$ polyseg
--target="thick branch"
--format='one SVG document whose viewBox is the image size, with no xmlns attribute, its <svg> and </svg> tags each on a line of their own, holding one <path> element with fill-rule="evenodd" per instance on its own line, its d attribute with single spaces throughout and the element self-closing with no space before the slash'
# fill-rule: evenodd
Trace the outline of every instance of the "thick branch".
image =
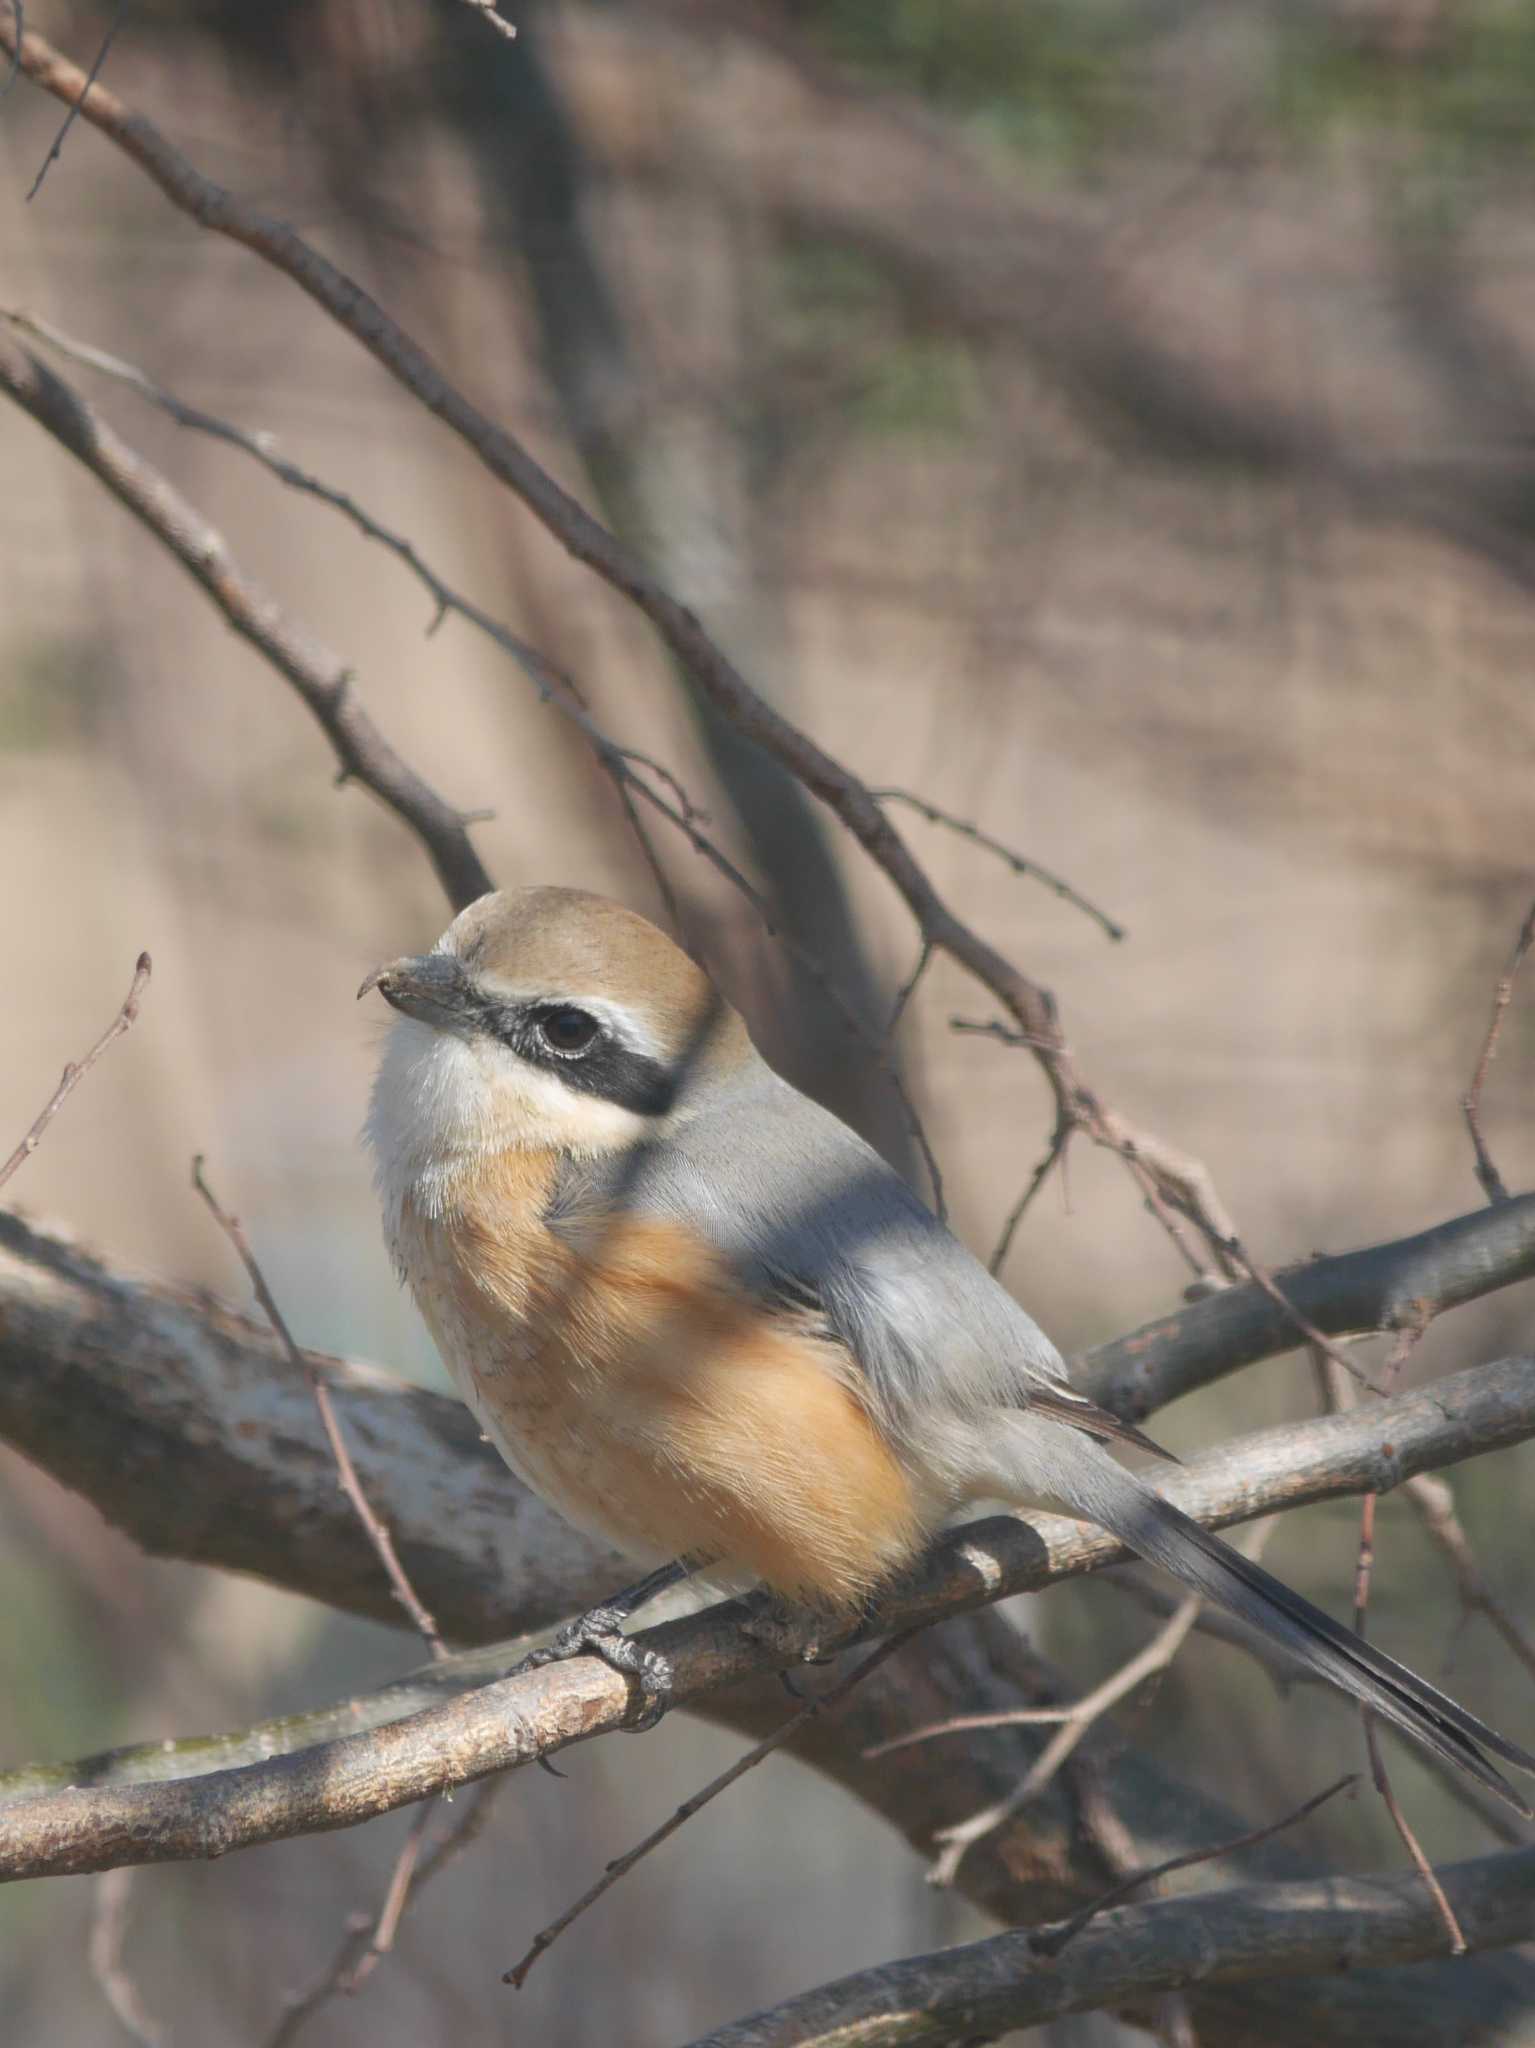
<svg viewBox="0 0 1535 2048">
<path fill-rule="evenodd" d="M 327 1742 L 294 1756 L 156 1785 L 75 1788 L 10 1805 L 0 1813 L 0 1879 L 69 1874 L 122 1864 L 204 1857 L 267 1841 L 345 1826 L 623 1726 L 632 1704 L 625 1680 L 594 1659 L 585 1658 L 506 1679 L 378 1730 Z M 1409 1475 L 1535 1435 L 1535 1358 L 1515 1358 L 1452 1375 L 1426 1390 L 1246 1438 L 1176 1472 L 1165 1489 L 1185 1509 L 1215 1527 L 1341 1493 L 1385 1492 Z M 882 1604 L 877 1633 L 916 1626 L 1122 1560 L 1126 1553 L 1111 1537 L 1075 1522 L 1044 1516 L 978 1522 L 946 1540 Z M 815 1642 L 819 1625 L 809 1616 L 771 1648 L 739 1626 L 744 1610 L 732 1603 L 644 1632 L 641 1640 L 670 1659 L 679 1703 L 789 1662 Z"/>
<path fill-rule="evenodd" d="M 376 1563 L 338 1492 L 308 1393 L 289 1380 L 271 1337 L 214 1303 L 129 1278 L 11 1218 L 0 1218 L 0 1433 L 85 1493 L 150 1550 L 251 1571 L 331 1604 L 399 1624 Z M 528 1497 L 483 1444 L 460 1404 L 407 1386 L 370 1368 L 323 1360 L 365 1484 L 397 1533 L 406 1565 L 452 1637 L 467 1642 L 520 1632 L 590 1603 L 626 1576 L 620 1560 L 602 1558 Z M 1002 1795 L 1031 1765 L 1036 1747 L 1028 1730 L 979 1735 L 936 1773 L 916 1753 L 866 1763 L 861 1751 L 921 1722 L 1041 1696 L 1038 1663 L 1003 1618 L 986 1614 L 928 1631 L 868 1683 L 832 1726 L 810 1726 L 795 1750 L 899 1828 L 922 1854 L 940 1829 Z M 1259 1984 L 1221 1995 L 1223 2036 L 1252 2048 L 1312 2048 L 1353 2039 L 1393 2017 L 1416 2048 L 1459 2048 L 1498 2041 L 1533 1991 L 1510 1958 L 1417 1970 L 1404 1977 L 1319 1978 L 1269 1993 Z M 132 1783 L 274 1755 L 404 1716 L 505 1671 L 512 1655 L 504 1646 L 401 1680 L 393 1689 L 214 1742 L 191 1741 L 8 1776 L 1 1797 L 78 1784 Z M 1108 1875 L 1065 1787 L 974 1854 L 961 1869 L 960 1887 L 975 1904 L 1016 1924 L 1070 1911 L 1101 1891 Z M 1164 1774 L 1149 1755 L 1115 1746 L 1109 1788 L 1142 1862 L 1233 1837 L 1247 1823 Z M 783 1719 L 784 1699 L 774 1679 L 711 1694 L 703 1709 L 755 1740 Z M 1246 1858 L 1220 1868 L 1226 1879 L 1263 1874 Z"/>
<path fill-rule="evenodd" d="M 34 356 L 0 335 L 0 387 L 82 462 L 186 569 L 237 632 L 278 670 L 318 721 L 334 749 L 343 779 L 356 779 L 395 813 L 419 837 L 450 900 L 459 908 L 493 886 L 468 837 L 465 817 L 441 797 L 387 742 L 355 695 L 351 669 L 338 657 L 281 614 L 275 603 L 236 567 L 223 538 L 170 483 L 122 441 L 77 394 Z"/>
<path fill-rule="evenodd" d="M 1443 1954 L 1444 1925 L 1414 1874 L 1392 1877 L 1364 1876 L 1206 1891 L 1193 1898 L 1118 1908 L 1092 1922 L 1058 1957 L 1042 1961 L 1027 1932 L 1012 1933 L 852 1975 L 699 2039 L 692 2048 L 940 2048 L 1041 2024 L 1062 2015 L 1142 2003 L 1164 1991 L 1408 1962 Z M 1440 1873 L 1471 1949 L 1507 1947 L 1535 1937 L 1535 1850 L 1519 1850 L 1454 1865 Z M 1369 2029 L 1372 2048 L 1416 2038 Z"/>
<path fill-rule="evenodd" d="M 1489 1210 L 1475 1211 L 1418 1235 L 1315 1261 L 1276 1275 L 1283 1294 L 1307 1320 L 1334 1338 L 1396 1329 L 1535 1275 L 1535 1194 L 1525 1194 Z M 1175 1398 L 1252 1363 L 1297 1348 L 1302 1334 L 1277 1302 L 1256 1284 L 1209 1295 L 1084 1355 L 1074 1377 L 1093 1398 L 1127 1420 L 1139 1421 Z"/>
</svg>

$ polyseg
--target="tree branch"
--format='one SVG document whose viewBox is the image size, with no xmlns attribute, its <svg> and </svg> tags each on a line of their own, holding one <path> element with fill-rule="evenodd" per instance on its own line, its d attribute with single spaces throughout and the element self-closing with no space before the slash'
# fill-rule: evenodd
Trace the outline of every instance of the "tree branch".
<svg viewBox="0 0 1535 2048">
<path fill-rule="evenodd" d="M 1535 1194 L 1527 1194 L 1415 1235 L 1292 1268 L 1275 1276 L 1282 1294 L 1312 1323 L 1334 1337 L 1405 1328 L 1426 1309 L 1436 1314 L 1535 1275 Z M 1256 1284 L 1209 1295 L 1088 1353 L 1079 1361 L 1073 1376 L 1085 1393 L 1126 1420 L 1139 1421 L 1180 1395 L 1263 1359 L 1296 1349 L 1305 1339 L 1288 1313 Z"/>
<path fill-rule="evenodd" d="M 205 1857 L 289 1836 L 343 1827 L 624 1726 L 633 1705 L 626 1680 L 594 1658 L 584 1657 L 503 1680 L 366 1734 L 347 1736 L 268 1762 L 150 1785 L 74 1786 L 0 1808 L 0 1879 L 69 1874 L 124 1864 Z M 1245 1438 L 1173 1473 L 1164 1491 L 1199 1520 L 1219 1527 L 1314 1500 L 1393 1488 L 1408 1475 L 1535 1436 L 1535 1358 L 1512 1358 L 1447 1377 L 1424 1390 Z M 980 1521 L 941 1543 L 882 1603 L 875 1633 L 905 1630 L 1123 1560 L 1127 1553 L 1108 1536 L 1062 1517 Z M 816 1617 L 791 1624 L 772 1649 L 741 1627 L 747 1611 L 734 1601 L 642 1633 L 638 1640 L 669 1658 L 679 1704 L 793 1660 L 815 1646 Z"/>
<path fill-rule="evenodd" d="M 1088 1089 L 1060 1029 L 1054 998 L 959 919 L 946 905 L 865 784 L 761 697 L 714 642 L 694 612 L 671 595 L 641 560 L 556 483 L 511 433 L 476 407 L 364 289 L 286 226 L 201 175 L 148 120 L 98 84 L 86 97 L 84 74 L 43 39 L 0 17 L 0 50 L 15 54 L 27 76 L 107 136 L 156 183 L 170 201 L 205 227 L 236 242 L 287 276 L 370 353 L 414 398 L 445 423 L 566 550 L 642 612 L 700 692 L 735 729 L 778 761 L 832 811 L 904 898 L 925 944 L 946 953 L 990 990 L 1026 1036 L 1054 1094 L 1057 1115 L 1134 1164 L 1169 1207 L 1192 1218 L 1217 1248 L 1238 1236 L 1203 1165 L 1131 1124 Z"/>
<path fill-rule="evenodd" d="M 1064 2015 L 1141 2003 L 1158 1992 L 1339 1969 L 1361 1970 L 1443 1954 L 1444 1924 L 1414 1875 L 1394 1877 L 1362 1876 L 1209 1891 L 1192 1898 L 1115 1908 L 1084 1929 L 1060 1956 L 1042 1964 L 1029 1932 L 1017 1932 L 860 1972 L 700 2038 L 691 2048 L 943 2048 L 1033 2026 Z M 1535 1850 L 1518 1850 L 1450 1866 L 1440 1873 L 1471 1949 L 1511 1946 L 1535 1936 Z M 1369 2033 L 1375 2048 L 1410 2037 Z"/>
<path fill-rule="evenodd" d="M 224 615 L 231 627 L 279 671 L 318 721 L 334 749 L 343 779 L 356 779 L 417 834 L 450 900 L 459 908 L 493 887 L 469 840 L 464 815 L 446 802 L 387 742 L 355 695 L 352 672 L 341 659 L 284 617 L 275 603 L 236 567 L 223 538 L 170 483 L 123 442 L 74 391 L 31 354 L 0 336 L 0 387 L 82 462 L 171 552 Z M 98 86 L 86 110 L 87 119 L 101 90 Z"/>
</svg>

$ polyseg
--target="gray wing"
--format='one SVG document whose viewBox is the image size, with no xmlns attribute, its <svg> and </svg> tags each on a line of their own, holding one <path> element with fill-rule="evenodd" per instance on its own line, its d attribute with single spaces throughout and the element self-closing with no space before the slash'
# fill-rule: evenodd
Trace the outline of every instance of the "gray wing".
<svg viewBox="0 0 1535 2048">
<path fill-rule="evenodd" d="M 1070 1388 L 1060 1355 L 1034 1321 L 929 1211 L 884 1160 L 832 1114 L 763 1066 L 679 1125 L 665 1143 L 571 1170 L 549 1215 L 552 1228 L 589 1206 L 629 1205 L 683 1224 L 720 1251 L 749 1290 L 784 1310 L 817 1315 L 863 1369 L 874 1406 L 899 1429 L 938 1409 L 972 1415 L 989 1408 L 1032 1405 L 1097 1437 L 1116 1436 L 1157 1448 Z"/>
</svg>

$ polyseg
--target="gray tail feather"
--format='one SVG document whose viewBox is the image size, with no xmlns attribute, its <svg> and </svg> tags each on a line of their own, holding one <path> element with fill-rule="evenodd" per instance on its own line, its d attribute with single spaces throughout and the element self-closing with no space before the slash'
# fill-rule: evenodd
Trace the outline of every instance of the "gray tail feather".
<svg viewBox="0 0 1535 2048">
<path fill-rule="evenodd" d="M 1535 1756 L 1493 1730 L 1442 1693 L 1324 1612 L 1159 1496 L 1138 1485 L 1095 1507 L 1095 1518 L 1128 1545 L 1191 1588 L 1275 1640 L 1311 1670 L 1363 1703 L 1403 1732 L 1469 1774 L 1525 1816 L 1532 1817 L 1530 1807 L 1483 1755 L 1483 1747 L 1523 1769 L 1535 1772 Z"/>
</svg>

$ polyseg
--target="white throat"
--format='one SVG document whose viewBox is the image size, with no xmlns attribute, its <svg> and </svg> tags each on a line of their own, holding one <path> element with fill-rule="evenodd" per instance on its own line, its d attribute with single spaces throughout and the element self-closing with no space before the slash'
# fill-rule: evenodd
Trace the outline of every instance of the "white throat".
<svg viewBox="0 0 1535 2048">
<path fill-rule="evenodd" d="M 373 1085 L 364 1136 L 375 1156 L 375 1173 L 389 1242 L 396 1241 L 402 1208 L 407 1200 L 428 1217 L 441 1217 L 487 1161 L 513 1150 L 558 1151 L 577 1157 L 622 1149 L 654 1137 L 660 1125 L 618 1105 L 566 1086 L 556 1074 L 540 1072 L 490 1039 L 469 1039 L 401 1015 L 393 1020 Z"/>
</svg>

